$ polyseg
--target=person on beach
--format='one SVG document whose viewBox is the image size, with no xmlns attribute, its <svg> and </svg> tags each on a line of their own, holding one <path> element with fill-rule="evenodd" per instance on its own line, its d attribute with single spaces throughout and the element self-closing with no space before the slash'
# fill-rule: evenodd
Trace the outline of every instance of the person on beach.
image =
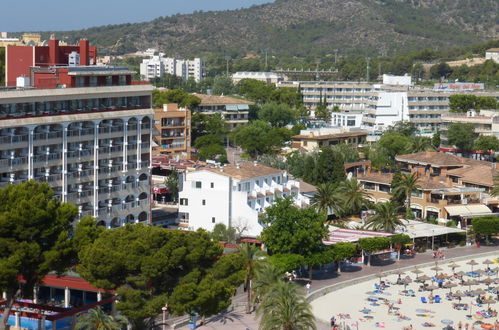
<svg viewBox="0 0 499 330">
<path fill-rule="evenodd" d="M 307 294 L 310 294 L 311 290 L 311 282 L 309 282 L 306 284 L 306 288 Z"/>
</svg>

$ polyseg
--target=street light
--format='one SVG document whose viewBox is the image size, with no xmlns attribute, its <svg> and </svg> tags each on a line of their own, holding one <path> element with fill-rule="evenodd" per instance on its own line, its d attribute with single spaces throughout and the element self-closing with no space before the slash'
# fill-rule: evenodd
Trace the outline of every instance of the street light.
<svg viewBox="0 0 499 330">
<path fill-rule="evenodd" d="M 162 322 L 163 324 L 162 329 L 165 330 L 166 330 L 166 313 L 168 309 L 168 305 L 166 303 L 164 307 L 162 307 L 163 317 L 163 322 Z"/>
</svg>

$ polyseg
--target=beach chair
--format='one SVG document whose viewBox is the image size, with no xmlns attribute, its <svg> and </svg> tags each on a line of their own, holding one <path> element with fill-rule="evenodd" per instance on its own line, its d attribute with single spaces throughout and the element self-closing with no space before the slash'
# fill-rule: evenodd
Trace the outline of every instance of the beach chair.
<svg viewBox="0 0 499 330">
<path fill-rule="evenodd" d="M 435 296 L 434 302 L 436 303 L 440 303 L 441 301 L 441 297 L 437 295 L 438 296 Z"/>
<path fill-rule="evenodd" d="M 423 303 L 427 303 L 427 301 L 426 297 L 421 297 L 421 302 Z"/>
</svg>

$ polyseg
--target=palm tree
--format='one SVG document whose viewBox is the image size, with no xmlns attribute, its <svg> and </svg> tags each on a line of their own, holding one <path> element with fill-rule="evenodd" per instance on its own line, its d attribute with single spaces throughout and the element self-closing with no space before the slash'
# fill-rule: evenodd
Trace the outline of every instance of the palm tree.
<svg viewBox="0 0 499 330">
<path fill-rule="evenodd" d="M 337 194 L 336 196 L 344 210 L 348 210 L 348 214 L 358 214 L 369 202 L 369 198 L 370 194 L 363 189 L 363 185 L 354 178 L 348 179 L 340 183 L 337 189 Z"/>
<path fill-rule="evenodd" d="M 258 262 L 255 268 L 255 273 L 253 285 L 254 300 L 260 300 L 267 292 L 271 285 L 277 282 L 283 280 L 284 276 L 283 272 L 279 268 L 275 266 L 275 264 L 268 260 L 263 260 L 260 262 Z"/>
<path fill-rule="evenodd" d="M 426 151 L 434 148 L 432 145 L 431 138 L 427 137 L 417 136 L 410 136 L 411 140 L 409 145 L 408 148 L 408 152 L 411 153 L 416 153 Z"/>
<path fill-rule="evenodd" d="M 306 300 L 301 288 L 294 284 L 288 282 L 278 281 L 270 286 L 266 294 L 262 297 L 262 301 L 257 310 L 257 316 L 261 316 L 259 329 L 274 330 L 316 329 L 313 316 L 309 302 Z"/>
<path fill-rule="evenodd" d="M 77 321 L 76 326 L 76 330 L 91 330 L 118 330 L 122 329 L 122 325 L 127 323 L 125 318 L 121 316 L 112 316 L 105 313 L 100 307 L 95 307 L 97 308 L 90 309 L 87 313 L 79 315 Z"/>
<path fill-rule="evenodd" d="M 366 222 L 365 227 L 369 229 L 372 229 L 377 231 L 394 232 L 397 226 L 404 225 L 402 221 L 398 218 L 397 206 L 393 203 L 389 202 L 382 203 L 378 203 L 373 206 L 376 212 L 375 214 L 370 216 Z"/>
<path fill-rule="evenodd" d="M 259 250 L 256 246 L 246 243 L 239 245 L 240 254 L 241 253 L 245 261 L 245 264 L 244 268 L 245 272 L 245 281 L 244 288 L 247 293 L 247 304 L 246 313 L 251 314 L 251 294 L 252 280 L 254 276 L 255 266 L 255 259 Z"/>
<path fill-rule="evenodd" d="M 318 185 L 316 193 L 313 197 L 311 201 L 313 206 L 320 212 L 325 212 L 323 213 L 329 214 L 329 210 L 334 206 L 335 202 L 335 189 L 334 184 L 330 182 L 328 182 Z"/>
<path fill-rule="evenodd" d="M 400 181 L 397 184 L 397 186 L 393 187 L 393 194 L 397 195 L 403 193 L 406 199 L 406 214 L 411 215 L 411 202 L 412 192 L 421 188 L 417 183 L 418 179 L 418 173 L 413 173 L 411 174 L 402 174 Z"/>
</svg>

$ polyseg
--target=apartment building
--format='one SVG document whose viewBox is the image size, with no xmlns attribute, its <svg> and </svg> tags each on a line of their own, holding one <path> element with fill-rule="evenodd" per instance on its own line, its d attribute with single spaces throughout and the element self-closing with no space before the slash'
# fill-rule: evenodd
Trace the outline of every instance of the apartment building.
<svg viewBox="0 0 499 330">
<path fill-rule="evenodd" d="M 29 67 L 30 73 L 25 79 L 29 88 L 6 88 L 0 94 L 0 186 L 19 183 L 32 179 L 41 182 L 46 182 L 54 189 L 56 197 L 64 202 L 70 202 L 78 206 L 78 217 L 92 216 L 98 219 L 98 224 L 110 228 L 117 227 L 126 223 L 150 222 L 150 196 L 151 134 L 153 115 L 151 104 L 152 86 L 133 83 L 131 79 L 133 72 L 125 68 L 94 66 L 53 66 L 48 67 Z M 54 54 L 53 45 L 57 50 L 57 41 L 49 44 L 49 53 Z"/>
<path fill-rule="evenodd" d="M 442 116 L 441 135 L 441 149 L 450 152 L 458 152 L 458 150 L 447 141 L 447 134 L 449 126 L 455 123 L 463 123 L 472 124 L 474 127 L 474 131 L 479 135 L 494 136 L 499 137 L 499 112 L 494 110 L 482 110 L 478 113 L 472 110 L 464 114 L 449 113 Z"/>
<path fill-rule="evenodd" d="M 199 58 L 195 58 L 192 60 L 178 59 L 165 57 L 163 53 L 159 53 L 159 55 L 153 55 L 148 59 L 144 59 L 140 65 L 140 73 L 144 80 L 148 80 L 156 78 L 161 78 L 166 74 L 175 75 L 185 80 L 192 78 L 197 82 L 201 81 L 204 78 L 205 68 L 204 62 Z"/>
<path fill-rule="evenodd" d="M 497 63 L 499 63 L 499 48 L 493 48 L 486 50 L 485 60 L 492 60 Z"/>
<path fill-rule="evenodd" d="M 199 111 L 207 115 L 220 114 L 227 122 L 230 126 L 230 128 L 234 128 L 240 125 L 248 124 L 249 106 L 255 103 L 247 101 L 231 97 L 200 94 L 193 94 L 201 99 L 201 103 L 196 107 L 195 111 Z"/>
<path fill-rule="evenodd" d="M 244 79 L 253 79 L 258 80 L 264 82 L 268 84 L 276 84 L 279 82 L 286 80 L 286 78 L 284 75 L 272 72 L 255 72 L 241 71 L 233 74 L 232 79 L 233 84 L 237 84 L 240 81 Z"/>
<path fill-rule="evenodd" d="M 250 162 L 246 162 L 235 165 L 229 165 L 217 168 L 203 168 L 190 172 L 186 172 L 179 196 L 180 203 L 179 208 L 179 226 L 187 230 L 196 230 L 200 228 L 211 231 L 218 222 L 234 228 L 244 237 L 257 237 L 264 229 L 259 219 L 267 207 L 273 204 L 278 197 L 291 196 L 296 206 L 305 207 L 310 204 L 310 184 L 303 187 L 306 193 L 301 191 L 302 185 L 300 181 L 290 179 L 285 171 L 280 170 Z"/>
<path fill-rule="evenodd" d="M 292 137 L 292 147 L 308 151 L 312 151 L 323 147 L 336 145 L 339 144 L 349 144 L 356 146 L 366 143 L 366 139 L 368 132 L 364 130 L 354 129 L 349 130 L 345 129 L 331 128 L 320 128 L 316 129 L 301 130 L 300 134 Z"/>
<path fill-rule="evenodd" d="M 190 138 L 191 140 L 191 111 L 185 108 L 179 108 L 177 104 L 164 104 L 162 109 L 154 109 L 154 120 L 157 133 L 153 138 L 157 146 L 154 147 L 154 152 L 157 153 L 178 157 L 181 159 L 190 159 L 191 151 Z"/>
<path fill-rule="evenodd" d="M 411 194 L 411 210 L 416 218 L 427 219 L 459 219 L 489 214 L 496 210 L 498 201 L 489 194 L 494 184 L 494 178 L 498 173 L 493 163 L 473 160 L 439 152 L 423 152 L 398 156 L 396 160 L 403 173 L 417 173 L 419 188 Z M 392 173 L 373 172 L 369 168 L 364 171 L 359 171 L 357 175 L 365 190 L 374 202 L 386 202 L 390 200 L 392 188 L 391 184 L 393 177 Z"/>
<path fill-rule="evenodd" d="M 362 113 L 362 122 L 361 127 L 367 129 L 375 139 L 388 127 L 401 120 L 413 122 L 421 135 L 432 135 L 440 128 L 442 115 L 449 113 L 449 96 L 457 94 L 470 94 L 494 97 L 499 100 L 499 92 L 484 90 L 483 84 L 458 83 L 446 84 L 437 84 L 432 88 L 413 86 L 408 76 L 397 76 L 383 75 L 383 83 L 318 81 L 308 82 L 299 82 L 287 81 L 278 83 L 277 87 L 294 87 L 299 89 L 303 96 L 303 104 L 312 110 L 322 101 L 331 109 L 335 106 L 339 108 L 341 117 L 347 116 L 349 112 Z M 337 121 L 332 125 L 338 125 Z"/>
</svg>

